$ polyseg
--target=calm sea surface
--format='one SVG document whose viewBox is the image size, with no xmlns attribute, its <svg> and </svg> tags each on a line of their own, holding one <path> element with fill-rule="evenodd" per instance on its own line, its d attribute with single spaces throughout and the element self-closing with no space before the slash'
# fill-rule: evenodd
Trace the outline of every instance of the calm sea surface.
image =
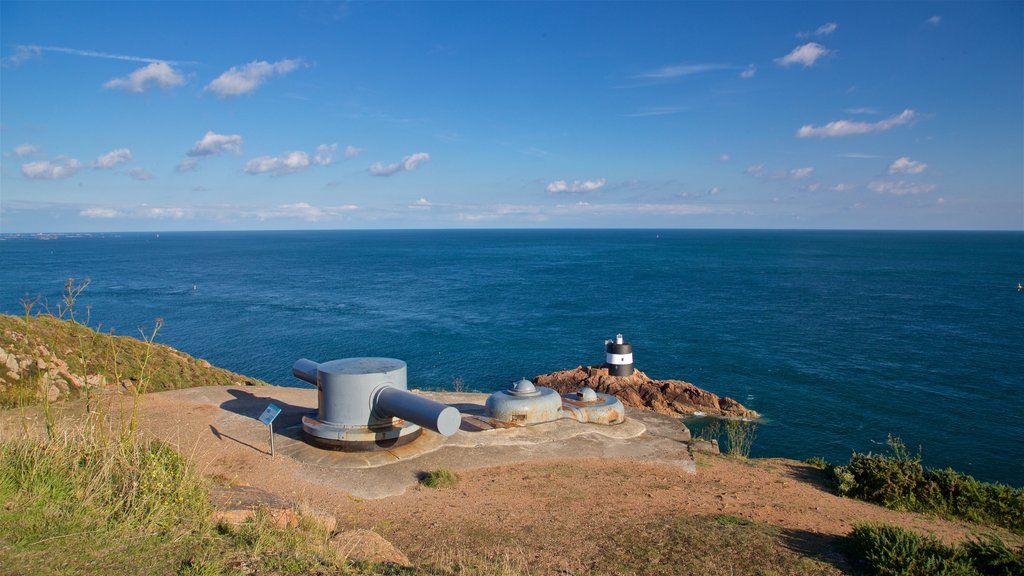
<svg viewBox="0 0 1024 576">
<path fill-rule="evenodd" d="M 410 387 L 441 388 L 460 377 L 469 388 L 491 392 L 521 377 L 603 361 L 603 340 L 621 331 L 633 345 L 637 367 L 655 378 L 679 378 L 739 401 L 764 414 L 753 455 L 848 460 L 851 450 L 882 450 L 888 433 L 922 448 L 926 465 L 956 468 L 986 480 L 1024 485 L 1024 293 L 1016 289 L 1024 277 L 1024 233 L 1005 233 L 567 230 L 563 231 L 364 231 L 117 234 L 54 237 L 6 236 L 0 243 L 0 311 L 18 315 L 23 294 L 42 294 L 55 306 L 65 278 L 92 279 L 81 303 L 91 305 L 92 323 L 130 335 L 159 316 L 167 322 L 158 340 L 223 367 L 282 385 L 300 385 L 290 374 L 291 363 L 302 356 L 320 361 L 351 356 L 390 356 L 408 361 Z"/>
</svg>

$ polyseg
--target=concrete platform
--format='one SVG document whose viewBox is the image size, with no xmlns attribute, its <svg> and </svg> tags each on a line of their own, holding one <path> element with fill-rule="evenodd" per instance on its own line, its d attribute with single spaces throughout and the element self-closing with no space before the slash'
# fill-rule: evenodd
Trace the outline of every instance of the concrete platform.
<svg viewBox="0 0 1024 576">
<path fill-rule="evenodd" d="M 670 464 L 695 474 L 696 468 L 687 444 L 691 434 L 679 419 L 652 412 L 628 408 L 626 421 L 617 425 L 584 424 L 568 418 L 528 427 L 495 427 L 483 417 L 486 394 L 418 392 L 424 396 L 457 407 L 462 413 L 462 428 L 448 439 L 425 429 L 421 437 L 404 446 L 388 450 L 349 453 L 320 449 L 301 440 L 301 416 L 317 409 L 316 389 L 276 387 L 202 387 L 144 395 L 140 420 L 143 432 L 169 443 L 201 464 L 204 473 L 222 476 L 235 483 L 260 485 L 258 475 L 283 474 L 323 487 L 342 490 L 358 498 L 379 498 L 400 494 L 417 483 L 420 474 L 442 468 L 455 471 L 533 461 L 584 458 L 630 459 Z M 269 431 L 257 418 L 271 401 L 283 410 L 274 423 L 275 458 L 270 457 Z"/>
</svg>

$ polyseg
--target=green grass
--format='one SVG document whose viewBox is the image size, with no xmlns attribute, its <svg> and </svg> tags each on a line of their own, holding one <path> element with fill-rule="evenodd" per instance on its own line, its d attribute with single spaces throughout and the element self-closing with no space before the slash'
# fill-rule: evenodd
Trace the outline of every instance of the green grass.
<svg viewBox="0 0 1024 576">
<path fill-rule="evenodd" d="M 826 562 L 794 552 L 787 536 L 783 530 L 773 526 L 730 515 L 711 516 L 672 516 L 640 526 L 633 530 L 623 530 L 609 536 L 606 544 L 602 546 L 591 570 L 593 574 L 614 574 L 661 575 L 698 574 L 706 576 L 771 575 L 820 575 L 841 573 L 837 568 Z"/>
<path fill-rule="evenodd" d="M 419 479 L 419 483 L 426 487 L 439 489 L 446 488 L 454 488 L 458 483 L 458 476 L 453 472 L 446 469 L 440 469 L 422 474 Z"/>
<path fill-rule="evenodd" d="M 0 315 L 0 347 L 23 358 L 41 358 L 48 363 L 54 357 L 67 363 L 69 372 L 78 376 L 102 376 L 109 383 L 126 380 L 137 386 L 144 381 L 146 391 L 153 392 L 200 386 L 247 384 L 264 385 L 264 382 L 214 367 L 203 361 L 158 343 L 149 348 L 144 341 L 134 337 L 112 335 L 69 320 L 62 320 L 49 315 L 21 316 Z M 41 401 L 41 390 L 38 381 L 39 370 L 34 366 L 26 370 L 21 379 L 14 381 L 6 367 L 0 368 L 0 381 L 10 383 L 6 386 L 0 385 L 0 407 L 15 407 Z M 80 388 L 72 392 L 71 398 L 84 394 Z M 40 355 L 40 348 L 45 349 L 45 354 Z M 150 355 L 147 363 L 147 347 Z"/>
<path fill-rule="evenodd" d="M 61 432 L 52 441 L 0 440 L 0 567 L 18 567 L 18 574 L 37 575 L 50 574 L 183 575 L 202 576 L 256 574 L 264 575 L 397 574 L 399 569 L 348 562 L 329 545 L 330 534 L 314 519 L 301 517 L 297 529 L 276 528 L 268 512 L 258 511 L 256 519 L 237 526 L 212 524 L 208 519 L 211 511 L 204 483 L 183 458 L 162 444 L 151 442 L 95 443 L 88 435 Z"/>
</svg>

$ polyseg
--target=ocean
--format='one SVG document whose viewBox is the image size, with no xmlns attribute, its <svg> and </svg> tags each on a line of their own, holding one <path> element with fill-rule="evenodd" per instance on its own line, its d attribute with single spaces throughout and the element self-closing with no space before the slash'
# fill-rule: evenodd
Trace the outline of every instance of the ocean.
<svg viewBox="0 0 1024 576">
<path fill-rule="evenodd" d="M 220 366 L 283 386 L 302 385 L 289 372 L 294 361 L 304 357 L 319 361 L 356 356 L 393 356 L 409 363 L 409 388 L 440 389 L 460 378 L 466 388 L 488 393 L 520 378 L 604 361 L 604 341 L 620 332 L 633 344 L 636 367 L 654 378 L 686 380 L 764 414 L 751 455 L 804 459 L 814 456 L 845 464 L 852 451 L 882 451 L 888 434 L 900 437 L 932 467 L 951 467 L 985 480 L 1024 486 L 1024 367 L 1024 291 L 1024 233 L 956 232 L 623 230 L 461 230 L 457 231 L 328 231 L 141 233 L 73 235 L 6 235 L 0 243 L 0 312 L 19 315 L 21 296 L 42 294 L 54 310 L 66 278 L 92 279 L 80 299 L 80 312 L 88 304 L 91 324 L 127 336 L 164 318 L 157 340 Z"/>
</svg>

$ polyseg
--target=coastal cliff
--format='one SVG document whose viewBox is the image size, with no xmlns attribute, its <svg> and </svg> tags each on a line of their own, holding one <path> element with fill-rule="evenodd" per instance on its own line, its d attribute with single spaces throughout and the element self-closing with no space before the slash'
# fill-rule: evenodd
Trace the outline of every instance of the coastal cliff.
<svg viewBox="0 0 1024 576">
<path fill-rule="evenodd" d="M 578 366 L 577 368 L 536 376 L 533 380 L 534 384 L 551 388 L 562 394 L 577 392 L 582 386 L 587 386 L 598 392 L 615 395 L 627 406 L 643 408 L 670 415 L 684 415 L 698 412 L 736 418 L 757 418 L 761 416 L 755 411 L 748 409 L 732 398 L 717 396 L 690 383 L 679 380 L 653 380 L 638 369 L 630 376 L 610 376 L 605 366 Z"/>
<path fill-rule="evenodd" d="M 128 389 L 141 388 L 149 392 L 210 385 L 264 385 L 262 381 L 212 366 L 207 361 L 195 358 L 165 345 L 156 343 L 149 344 L 134 338 L 103 333 L 81 324 L 44 315 L 25 317 L 0 315 L 0 408 L 40 402 L 44 393 L 49 401 L 78 397 L 86 388 Z"/>
</svg>

